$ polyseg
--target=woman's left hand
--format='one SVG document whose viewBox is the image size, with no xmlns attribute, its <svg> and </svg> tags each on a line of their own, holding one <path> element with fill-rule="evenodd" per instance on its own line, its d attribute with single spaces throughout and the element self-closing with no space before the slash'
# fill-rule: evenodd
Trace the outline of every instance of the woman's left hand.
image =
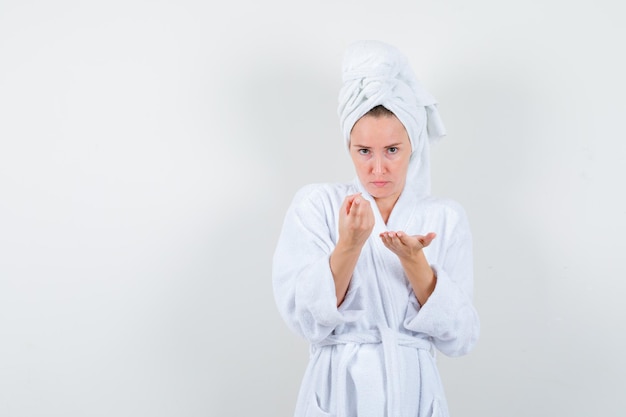
<svg viewBox="0 0 626 417">
<path fill-rule="evenodd" d="M 411 236 L 401 231 L 396 232 L 392 231 L 388 231 L 379 234 L 384 245 L 398 256 L 399 258 L 408 260 L 415 259 L 416 254 L 424 248 L 428 246 L 436 236 L 436 234 L 432 232 L 425 235 L 415 235 Z"/>
</svg>

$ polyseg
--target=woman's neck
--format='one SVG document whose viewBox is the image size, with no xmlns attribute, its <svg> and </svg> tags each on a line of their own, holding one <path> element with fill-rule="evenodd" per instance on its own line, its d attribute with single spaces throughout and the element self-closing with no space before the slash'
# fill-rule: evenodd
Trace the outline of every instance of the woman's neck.
<svg viewBox="0 0 626 417">
<path fill-rule="evenodd" d="M 382 218 L 385 224 L 387 224 L 388 220 L 393 209 L 399 197 L 400 196 L 392 196 L 384 198 L 374 198 L 377 205 Z"/>
</svg>

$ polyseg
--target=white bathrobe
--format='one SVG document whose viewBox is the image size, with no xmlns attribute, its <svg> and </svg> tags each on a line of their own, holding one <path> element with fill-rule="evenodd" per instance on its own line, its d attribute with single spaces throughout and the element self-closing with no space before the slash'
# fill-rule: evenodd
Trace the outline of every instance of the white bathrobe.
<svg viewBox="0 0 626 417">
<path fill-rule="evenodd" d="M 295 412 L 296 417 L 334 416 L 341 417 L 395 417 L 448 416 L 443 390 L 435 364 L 433 347 L 450 356 L 466 354 L 478 339 L 479 320 L 472 303 L 473 272 L 470 228 L 463 209 L 456 202 L 431 197 L 413 198 L 407 193 L 402 194 L 385 225 L 375 203 L 356 179 L 353 184 L 317 184 L 304 187 L 297 194 L 287 213 L 274 258 L 273 280 L 275 296 L 279 311 L 291 329 L 311 343 L 310 361 L 303 380 Z M 334 282 L 328 259 L 338 240 L 338 213 L 345 196 L 361 191 L 364 197 L 371 201 L 376 220 L 374 230 L 362 250 L 344 302 L 337 308 Z M 435 291 L 421 308 L 396 255 L 385 247 L 378 235 L 384 230 L 403 231 L 411 235 L 434 232 L 438 235 L 424 251 L 437 276 Z"/>
<path fill-rule="evenodd" d="M 465 213 L 459 203 L 430 197 L 429 143 L 445 134 L 434 98 L 421 86 L 408 66 L 406 58 L 393 47 L 377 41 L 360 41 L 348 48 L 344 57 L 343 76 L 344 83 L 339 98 L 339 114 L 344 138 L 348 145 L 351 128 L 360 117 L 375 105 L 383 105 L 395 113 L 407 130 L 413 151 L 404 188 L 385 225 L 373 199 L 357 179 L 351 184 L 317 184 L 304 187 L 297 194 L 288 210 L 273 260 L 273 287 L 278 310 L 290 328 L 311 343 L 309 363 L 303 379 L 295 411 L 295 417 L 448 417 L 448 409 L 434 358 L 436 349 L 451 357 L 466 354 L 478 339 L 479 319 L 472 304 L 473 272 L 471 233 Z M 375 227 L 362 250 L 343 303 L 338 308 L 329 258 L 338 240 L 338 214 L 345 197 L 358 191 L 369 200 L 375 216 Z M 436 275 L 436 289 L 422 307 L 418 303 L 397 256 L 384 246 L 378 234 L 386 230 L 418 235 L 435 232 L 438 236 L 423 250 Z"/>
</svg>

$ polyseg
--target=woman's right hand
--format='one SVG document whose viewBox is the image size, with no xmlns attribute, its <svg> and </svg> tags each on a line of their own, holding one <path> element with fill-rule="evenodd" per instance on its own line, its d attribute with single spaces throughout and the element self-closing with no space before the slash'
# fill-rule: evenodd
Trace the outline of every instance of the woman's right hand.
<svg viewBox="0 0 626 417">
<path fill-rule="evenodd" d="M 337 244 L 330 256 L 330 266 L 335 284 L 337 307 L 341 305 L 346 295 L 351 278 L 362 248 L 371 234 L 375 223 L 374 216 L 370 203 L 362 197 L 360 193 L 346 196 L 340 210 L 338 222 L 339 236 Z"/>
<path fill-rule="evenodd" d="M 346 248 L 361 249 L 371 234 L 375 223 L 374 214 L 371 207 L 370 202 L 363 198 L 360 192 L 347 196 L 344 200 L 339 213 L 339 240 L 338 244 L 345 245 Z"/>
</svg>

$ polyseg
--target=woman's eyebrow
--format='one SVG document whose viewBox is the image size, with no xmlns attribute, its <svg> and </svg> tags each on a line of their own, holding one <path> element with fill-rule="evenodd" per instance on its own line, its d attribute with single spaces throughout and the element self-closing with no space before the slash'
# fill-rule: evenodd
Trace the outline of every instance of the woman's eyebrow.
<svg viewBox="0 0 626 417">
<path fill-rule="evenodd" d="M 363 145 L 360 145 L 355 143 L 350 146 L 355 147 L 366 149 L 371 149 L 371 147 Z M 401 146 L 403 144 L 400 142 L 398 143 L 391 144 L 389 145 L 385 145 L 384 148 L 397 147 Z"/>
</svg>

